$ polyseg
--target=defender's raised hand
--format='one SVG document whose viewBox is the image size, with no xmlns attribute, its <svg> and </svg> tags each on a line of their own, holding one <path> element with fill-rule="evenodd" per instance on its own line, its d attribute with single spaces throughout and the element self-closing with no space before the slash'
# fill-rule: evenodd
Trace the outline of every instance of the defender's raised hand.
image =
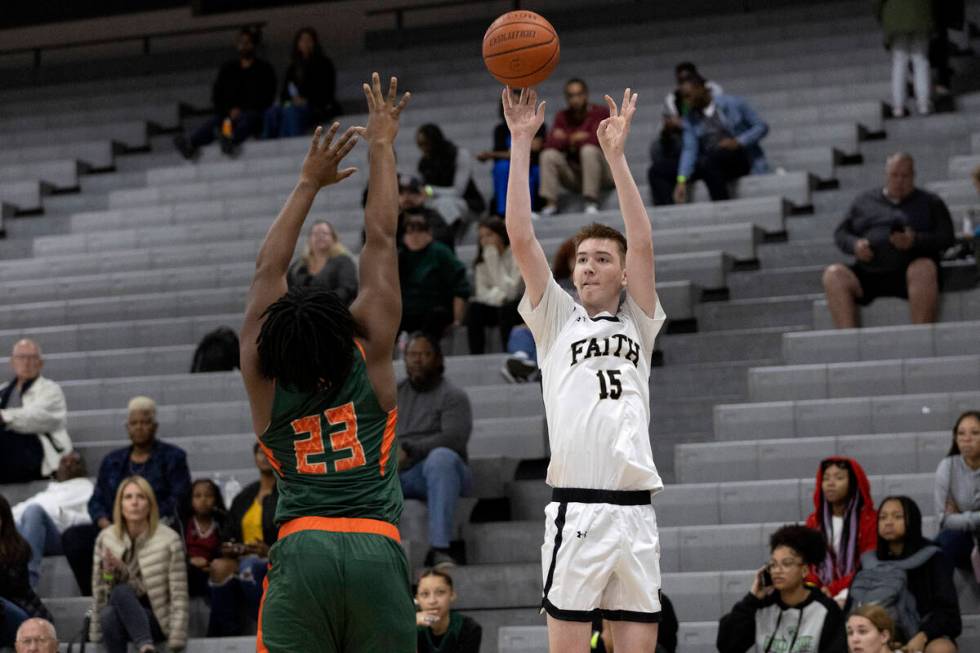
<svg viewBox="0 0 980 653">
<path fill-rule="evenodd" d="M 375 71 L 372 75 L 372 84 L 363 83 L 363 89 L 367 102 L 369 113 L 367 127 L 359 130 L 369 143 L 385 143 L 392 144 L 398 132 L 400 114 L 407 105 L 412 95 L 407 91 L 397 103 L 397 77 L 391 77 L 389 84 L 387 97 L 383 96 L 379 74 Z"/>
<path fill-rule="evenodd" d="M 615 101 L 608 95 L 604 96 L 610 111 L 610 116 L 602 121 L 596 131 L 601 148 L 608 159 L 614 156 L 620 156 L 624 154 L 626 141 L 628 137 L 632 120 L 636 110 L 637 94 L 626 88 L 621 107 L 617 108 Z"/>
<path fill-rule="evenodd" d="M 513 138 L 523 137 L 531 140 L 542 126 L 544 119 L 544 110 L 545 102 L 537 103 L 537 92 L 533 89 L 522 89 L 518 100 L 514 100 L 510 87 L 505 87 L 502 93 L 502 101 L 505 120 Z"/>
<path fill-rule="evenodd" d="M 356 144 L 359 127 L 349 127 L 335 143 L 334 138 L 339 128 L 340 124 L 336 121 L 325 134 L 322 127 L 317 127 L 313 136 L 310 147 L 303 164 L 300 176 L 300 181 L 312 184 L 316 190 L 334 184 L 350 176 L 357 170 L 353 166 L 339 171 L 338 166 L 344 158 Z"/>
</svg>

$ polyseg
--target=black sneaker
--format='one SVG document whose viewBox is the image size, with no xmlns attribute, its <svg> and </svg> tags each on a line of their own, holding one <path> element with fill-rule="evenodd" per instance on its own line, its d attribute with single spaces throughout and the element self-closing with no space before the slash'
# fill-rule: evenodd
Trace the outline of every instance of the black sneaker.
<svg viewBox="0 0 980 653">
<path fill-rule="evenodd" d="M 537 365 L 525 356 L 515 355 L 508 358 L 501 370 L 502 375 L 511 383 L 524 383 L 536 380 L 539 370 Z"/>
<path fill-rule="evenodd" d="M 443 571 L 455 568 L 458 563 L 451 555 L 445 552 L 437 550 L 432 550 L 432 568 L 436 570 Z"/>
</svg>

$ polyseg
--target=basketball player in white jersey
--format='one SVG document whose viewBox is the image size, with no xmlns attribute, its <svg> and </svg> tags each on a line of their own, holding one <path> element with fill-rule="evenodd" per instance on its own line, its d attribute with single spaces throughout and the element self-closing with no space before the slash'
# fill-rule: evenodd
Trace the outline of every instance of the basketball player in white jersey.
<svg viewBox="0 0 980 653">
<path fill-rule="evenodd" d="M 611 622 L 617 653 L 650 653 L 655 649 L 660 611 L 659 537 L 651 497 L 664 487 L 652 459 L 649 432 L 649 387 L 650 365 L 656 337 L 665 319 L 655 288 L 651 223 L 623 152 L 638 98 L 627 88 L 620 108 L 606 95 L 611 115 L 598 126 L 598 139 L 615 181 L 627 235 L 605 225 L 593 224 L 577 233 L 573 279 L 581 305 L 557 285 L 532 227 L 528 174 L 531 141 L 544 120 L 544 102 L 539 107 L 535 91 L 526 88 L 516 101 L 506 89 L 501 99 L 512 139 L 511 162 L 506 205 L 506 224 L 513 254 L 527 288 L 519 309 L 536 340 L 551 450 L 547 481 L 554 491 L 547 509 L 545 540 L 542 548 L 543 608 L 548 614 L 549 647 L 552 653 L 588 652 L 592 618 L 598 613 Z"/>
</svg>

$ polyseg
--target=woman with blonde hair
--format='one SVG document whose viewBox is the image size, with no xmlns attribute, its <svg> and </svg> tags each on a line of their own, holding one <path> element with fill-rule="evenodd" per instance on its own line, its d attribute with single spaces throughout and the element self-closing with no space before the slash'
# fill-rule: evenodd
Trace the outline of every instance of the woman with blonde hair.
<svg viewBox="0 0 980 653">
<path fill-rule="evenodd" d="M 895 624 L 885 608 L 874 604 L 865 604 L 852 611 L 848 618 L 846 625 L 847 639 L 849 653 L 892 653 L 896 646 L 894 639 L 895 629 Z"/>
<path fill-rule="evenodd" d="M 314 286 L 333 291 L 348 307 L 353 301 L 358 291 L 357 267 L 351 254 L 341 243 L 334 227 L 328 221 L 321 220 L 314 222 L 299 259 L 291 265 L 287 275 L 288 288 Z"/>
<path fill-rule="evenodd" d="M 158 507 L 154 491 L 146 480 L 139 476 L 130 476 L 122 481 L 117 492 L 113 509 L 113 525 L 101 531 L 96 541 L 93 566 L 93 617 L 90 628 L 90 639 L 94 642 L 102 642 L 109 653 L 125 653 L 130 640 L 140 653 L 156 652 L 155 642 L 166 640 L 169 650 L 183 649 L 186 645 L 188 620 L 188 593 L 186 565 L 182 539 L 176 532 L 160 522 Z"/>
</svg>

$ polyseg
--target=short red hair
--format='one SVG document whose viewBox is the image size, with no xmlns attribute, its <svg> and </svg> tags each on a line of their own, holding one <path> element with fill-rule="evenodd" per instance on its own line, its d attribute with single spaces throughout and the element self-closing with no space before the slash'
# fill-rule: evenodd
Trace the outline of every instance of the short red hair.
<svg viewBox="0 0 980 653">
<path fill-rule="evenodd" d="M 619 248 L 619 252 L 623 263 L 625 264 L 625 257 L 627 249 L 627 242 L 625 236 L 618 230 L 603 224 L 597 223 L 592 223 L 581 228 L 574 237 L 576 252 L 581 243 L 585 240 L 590 239 L 603 239 L 615 241 Z"/>
</svg>

